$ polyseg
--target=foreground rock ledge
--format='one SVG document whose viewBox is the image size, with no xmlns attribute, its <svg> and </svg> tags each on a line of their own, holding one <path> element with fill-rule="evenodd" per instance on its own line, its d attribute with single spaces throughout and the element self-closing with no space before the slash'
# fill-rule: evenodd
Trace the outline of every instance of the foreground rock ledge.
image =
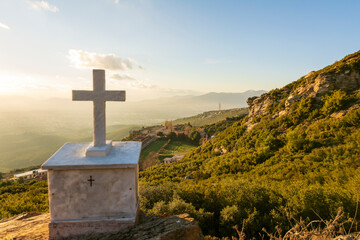
<svg viewBox="0 0 360 240">
<path fill-rule="evenodd" d="M 96 234 L 66 238 L 68 240 L 116 240 L 146 240 L 150 239 L 163 240 L 203 240 L 204 238 L 200 228 L 194 219 L 187 214 L 181 214 L 183 215 L 171 216 L 163 218 L 142 215 L 139 224 L 130 228 L 116 233 Z M 17 240 L 24 239 L 41 240 L 48 239 L 49 235 L 48 230 L 48 225 L 50 221 L 49 214 L 31 213 L 25 213 L 6 219 L 0 220 L 0 239 L 5 238 L 16 238 Z"/>
</svg>

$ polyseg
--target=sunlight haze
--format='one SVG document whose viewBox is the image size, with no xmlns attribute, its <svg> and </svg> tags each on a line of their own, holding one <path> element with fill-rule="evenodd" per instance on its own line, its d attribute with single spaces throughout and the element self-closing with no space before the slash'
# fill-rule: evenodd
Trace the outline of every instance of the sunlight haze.
<svg viewBox="0 0 360 240">
<path fill-rule="evenodd" d="M 91 88 L 91 68 L 106 68 L 107 84 L 108 89 L 123 89 L 128 91 L 127 100 L 132 101 L 178 95 L 197 95 L 208 92 L 240 92 L 252 89 L 259 90 L 270 90 L 297 79 L 312 70 L 314 66 L 320 66 L 338 59 L 347 53 L 357 50 L 360 33 L 352 28 L 350 24 L 360 19 L 357 13 L 358 1 L 342 1 L 340 5 L 334 1 L 303 1 L 299 2 L 277 1 L 178 1 L 115 1 L 111 0 L 97 1 L 45 1 L 5 0 L 0 2 L 0 95 L 23 95 L 41 98 L 56 97 L 69 98 L 71 89 L 82 89 Z"/>
</svg>

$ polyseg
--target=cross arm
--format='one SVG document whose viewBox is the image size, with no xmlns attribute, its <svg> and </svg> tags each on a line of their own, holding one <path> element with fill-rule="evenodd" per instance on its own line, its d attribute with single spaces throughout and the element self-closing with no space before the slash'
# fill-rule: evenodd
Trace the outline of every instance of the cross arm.
<svg viewBox="0 0 360 240">
<path fill-rule="evenodd" d="M 106 91 L 105 96 L 105 101 L 125 101 L 126 97 L 125 91 Z"/>
<path fill-rule="evenodd" d="M 72 100 L 75 101 L 90 101 L 94 99 L 94 93 L 93 91 L 79 90 L 73 90 L 72 93 Z"/>
</svg>

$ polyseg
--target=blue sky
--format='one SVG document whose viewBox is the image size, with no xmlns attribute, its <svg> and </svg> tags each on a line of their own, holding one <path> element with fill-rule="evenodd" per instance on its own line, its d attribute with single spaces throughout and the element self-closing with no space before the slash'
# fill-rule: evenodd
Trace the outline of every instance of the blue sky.
<svg viewBox="0 0 360 240">
<path fill-rule="evenodd" d="M 25 95 L 39 97 L 70 97 L 70 89 L 92 89 L 91 68 L 106 68 L 108 89 L 120 89 L 127 90 L 130 101 L 174 95 L 195 94 L 210 92 L 239 92 L 251 89 L 260 90 L 270 90 L 295 80 L 311 71 L 324 67 L 345 56 L 360 49 L 360 32 L 358 28 L 360 21 L 360 1 L 351 0 L 303 1 L 261 1 L 254 0 L 250 1 L 179 1 L 162 0 L 156 1 L 141 0 L 123 1 L 106 0 L 68 1 L 61 0 L 43 1 L 21 0 L 1 0 L 0 5 L 0 95 Z"/>
</svg>

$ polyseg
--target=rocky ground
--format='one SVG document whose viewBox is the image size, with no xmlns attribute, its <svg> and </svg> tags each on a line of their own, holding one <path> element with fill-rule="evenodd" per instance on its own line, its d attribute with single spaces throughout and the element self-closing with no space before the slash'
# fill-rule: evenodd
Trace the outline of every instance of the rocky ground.
<svg viewBox="0 0 360 240">
<path fill-rule="evenodd" d="M 69 239 L 76 240 L 131 240 L 135 239 L 140 240 L 148 240 L 152 239 L 163 240 L 199 240 L 204 239 L 201 230 L 196 222 L 187 214 L 181 214 L 183 215 L 164 217 L 159 217 L 141 216 L 140 221 L 138 225 L 123 231 L 109 234 L 100 234 L 74 237 Z M 35 240 L 41 240 L 48 239 L 49 235 L 48 228 L 48 224 L 50 220 L 49 214 L 31 213 L 25 213 L 6 219 L 0 220 L 0 239 Z"/>
<path fill-rule="evenodd" d="M 49 214 L 31 213 L 25 213 L 9 218 L 0 220 L 0 239 L 7 239 L 38 240 L 43 240 L 48 239 L 49 232 L 48 229 L 49 218 L 50 220 Z"/>
</svg>

